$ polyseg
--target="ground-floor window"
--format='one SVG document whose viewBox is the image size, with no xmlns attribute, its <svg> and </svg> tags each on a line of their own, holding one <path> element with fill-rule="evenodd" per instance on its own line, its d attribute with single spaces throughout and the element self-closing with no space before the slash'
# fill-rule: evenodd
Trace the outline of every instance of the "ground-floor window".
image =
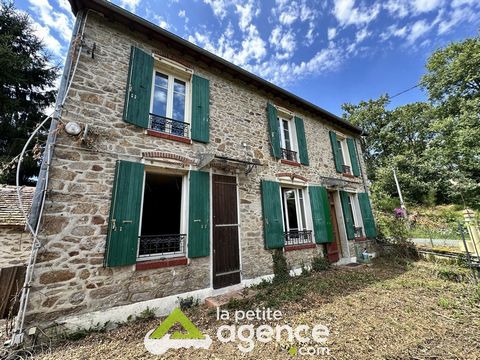
<svg viewBox="0 0 480 360">
<path fill-rule="evenodd" d="M 357 194 L 353 193 L 349 193 L 348 197 L 348 201 L 352 215 L 354 224 L 354 233 L 355 238 L 359 238 L 364 236 L 364 232 L 360 209 Z"/>
<path fill-rule="evenodd" d="M 153 258 L 158 258 L 181 255 L 185 254 L 185 244 L 186 234 L 182 233 L 183 191 L 184 177 L 179 175 L 152 173 L 146 172 L 145 179 L 140 236 L 139 240 L 138 255 L 138 259 Z"/>
<path fill-rule="evenodd" d="M 296 188 L 281 188 L 282 195 L 283 215 L 285 235 L 285 245 L 298 245 L 312 242 L 312 231 L 308 229 L 306 213 L 305 198 L 305 194 L 304 189 Z"/>
</svg>

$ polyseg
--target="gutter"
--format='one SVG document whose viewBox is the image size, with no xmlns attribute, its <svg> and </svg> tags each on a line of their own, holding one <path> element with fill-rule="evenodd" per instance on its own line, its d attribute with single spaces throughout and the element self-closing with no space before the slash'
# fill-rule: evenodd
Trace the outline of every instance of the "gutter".
<svg viewBox="0 0 480 360">
<path fill-rule="evenodd" d="M 360 136 L 365 135 L 364 130 L 354 125 L 342 118 L 268 81 L 239 67 L 212 53 L 138 16 L 108 1 L 102 0 L 69 0 L 74 16 L 82 9 L 91 9 L 100 12 L 106 17 L 125 22 L 131 22 L 133 26 L 137 26 L 142 30 L 148 30 L 166 38 L 175 43 L 205 57 L 210 60 L 234 72 L 263 87 L 300 105 L 313 112 L 318 113 L 334 124 L 344 128 Z"/>
</svg>

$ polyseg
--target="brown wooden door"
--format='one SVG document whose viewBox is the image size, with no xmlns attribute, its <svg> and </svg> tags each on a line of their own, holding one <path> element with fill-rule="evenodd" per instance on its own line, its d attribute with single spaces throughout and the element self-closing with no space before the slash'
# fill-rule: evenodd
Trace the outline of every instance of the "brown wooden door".
<svg viewBox="0 0 480 360">
<path fill-rule="evenodd" d="M 334 241 L 326 246 L 327 256 L 330 262 L 335 262 L 339 260 L 341 256 L 341 244 L 339 234 L 339 230 L 336 215 L 334 196 L 333 192 L 328 191 L 330 209 L 330 213 L 332 225 Z"/>
<path fill-rule="evenodd" d="M 239 242 L 238 231 L 237 188 L 235 176 L 213 175 L 212 193 L 213 201 L 213 288 L 219 288 L 239 283 L 240 279 Z"/>
</svg>

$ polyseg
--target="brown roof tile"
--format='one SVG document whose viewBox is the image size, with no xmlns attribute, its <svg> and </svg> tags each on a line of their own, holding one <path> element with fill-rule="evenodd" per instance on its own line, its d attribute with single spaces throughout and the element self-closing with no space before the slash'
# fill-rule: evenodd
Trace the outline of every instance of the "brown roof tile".
<svg viewBox="0 0 480 360">
<path fill-rule="evenodd" d="M 15 186 L 5 185 L 0 185 L 0 226 L 25 226 L 25 221 L 21 209 L 20 209 Z M 29 187 L 25 186 L 21 188 L 22 194 L 23 207 L 27 214 L 29 213 L 35 189 L 35 187 Z"/>
</svg>

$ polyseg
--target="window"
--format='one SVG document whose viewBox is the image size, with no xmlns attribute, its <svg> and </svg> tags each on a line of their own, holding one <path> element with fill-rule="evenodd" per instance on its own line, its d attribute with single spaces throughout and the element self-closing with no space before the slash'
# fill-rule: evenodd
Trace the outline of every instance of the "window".
<svg viewBox="0 0 480 360">
<path fill-rule="evenodd" d="M 342 170 L 344 174 L 351 174 L 351 164 L 349 155 L 349 151 L 346 139 L 344 138 L 337 137 L 337 141 L 339 156 L 341 162 Z"/>
<path fill-rule="evenodd" d="M 285 236 L 285 245 L 298 245 L 312 242 L 312 231 L 307 229 L 307 221 L 305 207 L 304 190 L 295 188 L 281 188 L 282 195 L 283 207 L 283 217 Z"/>
<path fill-rule="evenodd" d="M 189 103 L 188 98 L 189 82 L 172 75 L 169 75 L 163 72 L 155 71 L 154 77 L 151 106 L 150 123 L 150 127 L 154 130 L 182 137 L 189 137 L 189 125 L 186 121 L 188 112 L 187 112 Z"/>
<path fill-rule="evenodd" d="M 140 236 L 138 250 L 138 260 L 144 260 L 148 259 L 184 255 L 185 253 L 185 242 L 186 234 L 181 232 L 184 227 L 182 222 L 183 186 L 185 182 L 182 176 L 147 172 L 145 176 L 141 225 Z"/>
<path fill-rule="evenodd" d="M 358 238 L 363 237 L 364 231 L 362 225 L 362 220 L 357 196 L 355 193 L 351 193 L 349 194 L 348 195 L 348 204 L 350 208 L 352 214 L 354 225 L 354 234 L 355 238 Z"/>
<path fill-rule="evenodd" d="M 297 149 L 295 141 L 294 131 L 295 127 L 293 123 L 292 119 L 287 119 L 278 117 L 278 121 L 279 125 L 280 133 L 281 155 L 282 159 L 289 160 L 289 161 L 298 162 L 297 157 Z"/>
</svg>

